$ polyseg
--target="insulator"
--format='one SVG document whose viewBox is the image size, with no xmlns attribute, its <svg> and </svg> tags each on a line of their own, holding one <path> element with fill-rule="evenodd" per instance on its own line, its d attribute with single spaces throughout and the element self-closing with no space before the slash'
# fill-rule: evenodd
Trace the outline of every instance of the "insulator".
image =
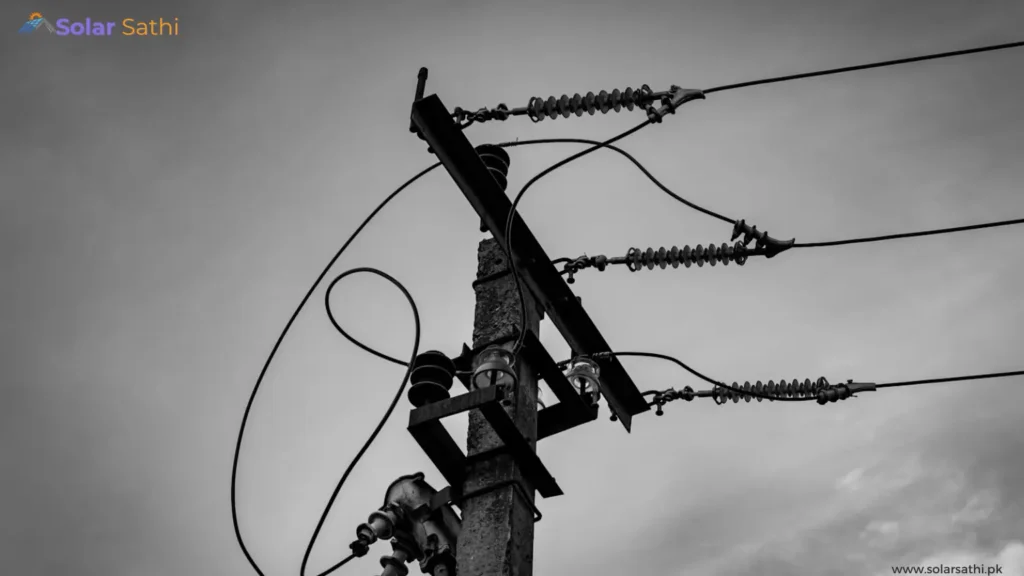
<svg viewBox="0 0 1024 576">
<path fill-rule="evenodd" d="M 612 110 L 618 112 L 625 108 L 631 112 L 637 105 L 643 107 L 655 100 L 652 90 L 646 85 L 638 89 L 627 88 L 623 91 L 616 89 L 609 93 L 603 90 L 596 95 L 592 92 L 588 92 L 585 97 L 577 93 L 570 97 L 564 94 L 559 98 L 552 96 L 547 98 L 539 97 L 532 97 L 527 106 L 527 113 L 534 122 L 538 122 L 546 118 L 554 119 L 560 116 L 567 118 L 572 115 L 581 116 L 586 112 L 592 115 L 599 111 L 604 114 Z"/>
<path fill-rule="evenodd" d="M 674 246 L 670 249 L 660 248 L 656 250 L 652 248 L 644 250 L 637 248 L 631 248 L 626 255 L 627 267 L 634 272 L 645 266 L 649 269 L 653 269 L 657 266 L 664 270 L 669 264 L 675 269 L 681 264 L 688 268 L 695 263 L 700 267 L 707 263 L 714 267 L 719 262 L 726 266 L 731 261 L 741 266 L 746 262 L 748 250 L 740 241 L 733 245 L 724 243 L 719 246 L 710 245 L 706 248 L 701 245 L 692 248 L 688 245 L 680 249 Z"/>
<path fill-rule="evenodd" d="M 410 403 L 417 407 L 421 407 L 450 397 L 449 391 L 453 383 L 456 368 L 452 360 L 442 353 L 437 351 L 428 351 L 417 356 L 409 378 L 411 385 L 407 394 Z"/>
<path fill-rule="evenodd" d="M 775 398 L 814 398 L 819 396 L 819 392 L 830 388 L 828 381 L 823 377 L 813 381 L 806 379 L 802 382 L 797 379 L 787 381 L 782 379 L 777 383 L 769 379 L 767 385 L 758 380 L 754 385 L 749 382 L 730 384 L 734 390 L 719 386 L 711 392 L 717 403 L 721 404 L 729 400 L 737 404 L 741 399 L 749 402 L 755 399 L 759 402 L 766 400 L 771 401 Z"/>
<path fill-rule="evenodd" d="M 507 189 L 507 177 L 509 169 L 510 159 L 509 154 L 502 148 L 494 145 L 487 144 L 476 147 L 476 151 L 492 176 L 503 192 Z"/>
</svg>

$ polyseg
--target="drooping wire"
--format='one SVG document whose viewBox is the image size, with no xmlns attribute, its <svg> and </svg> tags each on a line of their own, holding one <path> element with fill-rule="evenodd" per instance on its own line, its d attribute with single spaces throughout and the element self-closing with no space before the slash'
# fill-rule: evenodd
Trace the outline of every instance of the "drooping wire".
<svg viewBox="0 0 1024 576">
<path fill-rule="evenodd" d="M 412 177 L 383 200 L 363 221 L 331 259 L 310 287 L 284 326 L 263 365 L 251 392 L 242 416 L 233 457 L 231 478 L 230 499 L 233 527 L 237 543 L 253 569 L 260 576 L 265 576 L 246 546 L 240 530 L 238 515 L 236 487 L 238 467 L 242 442 L 246 425 L 257 394 L 270 365 L 288 332 L 309 299 L 332 267 L 358 235 L 389 202 L 410 185 L 442 164 L 435 163 Z"/>
<path fill-rule="evenodd" d="M 1024 47 L 1024 41 L 1016 42 L 933 54 L 871 63 L 823 70 L 743 82 L 725 85 L 703 90 L 704 94 L 708 94 L 750 87 L 796 80 L 844 73 L 863 70 L 952 57 L 1013 48 Z"/>
<path fill-rule="evenodd" d="M 1024 369 L 1017 371 L 970 375 L 953 377 L 949 377 L 909 381 L 901 381 L 877 384 L 877 388 L 896 387 L 913 386 L 918 385 L 940 383 L 1000 378 L 1019 376 L 1024 376 Z"/>
<path fill-rule="evenodd" d="M 870 237 L 864 237 L 840 240 L 804 243 L 796 243 L 791 247 L 800 248 L 827 247 L 893 240 L 951 233 L 997 227 L 1024 224 L 1024 219 L 1014 219 L 956 227 L 894 234 Z"/>
<path fill-rule="evenodd" d="M 353 274 L 360 273 L 371 273 L 386 279 L 399 289 L 406 298 L 412 309 L 415 326 L 415 337 L 411 356 L 401 383 L 392 401 L 377 425 L 359 451 L 351 461 L 336 486 L 325 507 L 309 541 L 303 557 L 300 569 L 300 576 L 306 576 L 306 567 L 314 545 L 336 499 L 345 483 L 353 470 L 383 428 L 401 399 L 411 374 L 414 361 L 419 352 L 419 347 L 421 332 L 421 324 L 418 309 L 413 298 L 406 288 L 397 280 L 386 273 L 374 268 L 363 267 L 349 270 L 336 277 L 329 285 L 325 293 L 325 308 L 331 317 L 330 296 L 335 286 L 343 279 Z M 346 560 L 318 576 L 324 576 L 343 564 Z"/>
<path fill-rule="evenodd" d="M 266 576 L 253 557 L 246 545 L 240 529 L 237 501 L 237 480 L 241 449 L 244 434 L 255 399 L 272 362 L 295 321 L 312 295 L 337 261 L 369 223 L 400 193 L 409 186 L 440 166 L 440 161 L 427 167 L 405 182 L 383 200 L 362 222 L 332 257 L 314 281 L 296 307 L 278 336 L 259 373 L 251 391 L 242 415 L 232 460 L 230 499 L 233 529 L 237 543 L 250 565 L 258 576 Z M 410 366 L 406 362 L 376 350 L 364 344 L 346 332 L 336 320 L 328 307 L 327 314 L 333 326 L 347 339 L 361 349 L 381 359 L 402 366 Z M 545 142 L 521 142 L 517 145 L 541 144 Z M 346 560 L 330 569 L 331 572 L 341 566 Z"/>
<path fill-rule="evenodd" d="M 629 160 L 653 183 L 665 193 L 679 202 L 699 212 L 730 224 L 734 224 L 735 220 L 723 215 L 698 205 L 678 195 L 657 179 L 640 161 L 624 150 L 604 142 L 603 147 L 615 151 Z M 601 145 L 602 143 L 594 140 L 574 138 L 550 138 L 548 139 L 535 139 L 497 144 L 501 147 L 513 147 L 521 145 L 561 143 L 575 143 L 591 145 Z"/>
<path fill-rule="evenodd" d="M 520 330 L 511 352 L 515 355 L 521 348 L 525 340 L 525 330 L 527 315 L 525 294 L 520 276 L 512 254 L 512 224 L 516 215 L 516 208 L 527 190 L 537 181 L 557 169 L 571 162 L 589 154 L 601 148 L 625 138 L 654 122 L 649 118 L 636 126 L 614 137 L 568 157 L 550 166 L 536 175 L 528 181 L 516 196 L 509 211 L 505 229 L 506 244 L 505 249 L 509 259 L 509 268 L 520 300 Z"/>
</svg>

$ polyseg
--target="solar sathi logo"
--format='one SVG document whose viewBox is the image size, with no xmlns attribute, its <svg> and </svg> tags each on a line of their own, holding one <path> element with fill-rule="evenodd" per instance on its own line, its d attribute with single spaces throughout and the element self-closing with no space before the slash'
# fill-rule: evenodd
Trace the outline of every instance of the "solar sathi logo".
<svg viewBox="0 0 1024 576">
<path fill-rule="evenodd" d="M 58 18 L 53 25 L 38 12 L 33 12 L 19 30 L 19 34 L 27 35 L 44 26 L 50 33 L 59 36 L 71 36 L 75 37 L 90 36 L 110 37 L 115 35 L 128 36 L 178 36 L 179 19 L 176 17 L 169 19 L 160 18 L 153 20 L 146 21 L 133 18 L 125 18 L 119 22 L 100 20 L 86 18 L 82 21 L 74 21 L 68 18 Z"/>
<path fill-rule="evenodd" d="M 37 12 L 34 12 L 29 15 L 28 19 L 19 30 L 19 34 L 30 34 L 43 25 L 52 35 L 56 31 L 53 25 L 43 17 L 41 13 Z"/>
</svg>

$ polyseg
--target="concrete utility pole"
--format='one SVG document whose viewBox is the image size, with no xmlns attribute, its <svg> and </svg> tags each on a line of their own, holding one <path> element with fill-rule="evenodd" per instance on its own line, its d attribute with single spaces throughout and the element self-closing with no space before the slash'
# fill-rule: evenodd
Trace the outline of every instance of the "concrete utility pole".
<svg viewBox="0 0 1024 576">
<path fill-rule="evenodd" d="M 460 576 L 532 576 L 535 519 L 531 508 L 536 493 L 510 455 L 501 451 L 502 443 L 481 411 L 470 411 L 467 444 L 468 465 L 462 492 L 467 495 L 505 483 L 504 487 L 468 498 L 462 504 L 462 529 L 457 548 L 458 571 Z M 507 340 L 523 329 L 538 333 L 541 314 L 529 291 L 524 289 L 527 308 L 526 326 L 522 328 L 519 296 L 509 270 L 508 258 L 496 240 L 491 238 L 481 241 L 478 251 L 478 281 L 473 284 L 476 294 L 473 348 L 479 350 L 496 341 Z M 511 401 L 504 409 L 535 451 L 537 436 L 537 383 L 535 372 L 520 353 L 513 366 L 518 378 L 518 385 L 511 395 Z"/>
</svg>

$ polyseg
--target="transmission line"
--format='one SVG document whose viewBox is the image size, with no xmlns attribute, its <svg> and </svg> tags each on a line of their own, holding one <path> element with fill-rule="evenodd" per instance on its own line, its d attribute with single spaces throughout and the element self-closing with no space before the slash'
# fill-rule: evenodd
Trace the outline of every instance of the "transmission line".
<svg viewBox="0 0 1024 576">
<path fill-rule="evenodd" d="M 1002 50 L 1020 47 L 1024 47 L 1024 41 L 1015 42 L 974 48 L 878 62 L 816 71 L 790 75 L 774 77 L 725 85 L 703 90 L 703 94 L 708 94 L 733 90 L 750 87 L 845 73 L 869 69 L 893 66 L 924 61 L 954 57 L 978 53 Z"/>
</svg>

